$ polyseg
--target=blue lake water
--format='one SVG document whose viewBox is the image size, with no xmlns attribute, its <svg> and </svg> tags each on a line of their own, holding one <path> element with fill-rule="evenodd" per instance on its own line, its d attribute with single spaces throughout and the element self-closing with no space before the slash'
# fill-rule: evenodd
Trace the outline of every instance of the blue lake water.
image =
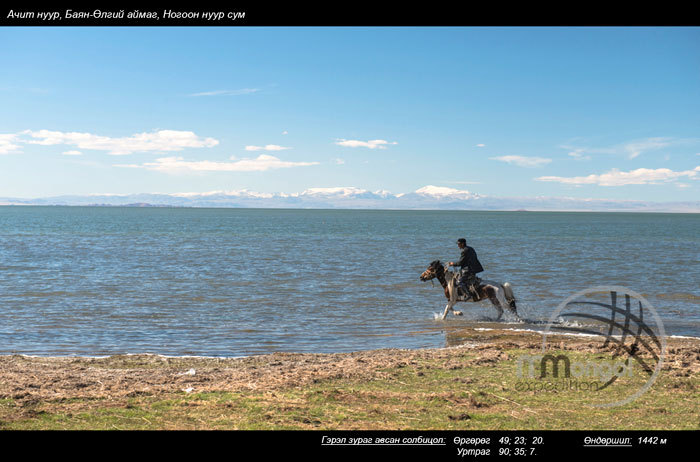
<svg viewBox="0 0 700 462">
<path fill-rule="evenodd" d="M 238 356 L 275 352 L 343 352 L 367 349 L 441 347 L 451 343 L 451 334 L 463 326 L 492 326 L 495 312 L 488 301 L 458 305 L 464 316 L 435 320 L 446 304 L 440 285 L 417 279 L 432 260 L 458 260 L 457 238 L 464 237 L 474 247 L 485 270 L 481 277 L 512 283 L 525 324 L 511 324 L 518 329 L 540 326 L 567 296 L 592 286 L 621 285 L 641 294 L 657 309 L 668 335 L 700 336 L 700 214 L 335 210 L 150 208 L 116 207 L 24 207 L 0 206 L 0 354 L 69 355 L 101 355 L 144 352 L 171 355 Z"/>
</svg>

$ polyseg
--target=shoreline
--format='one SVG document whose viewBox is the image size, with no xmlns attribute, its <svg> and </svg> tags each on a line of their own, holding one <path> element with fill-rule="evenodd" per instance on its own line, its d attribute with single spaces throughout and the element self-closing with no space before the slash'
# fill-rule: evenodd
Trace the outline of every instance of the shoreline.
<svg viewBox="0 0 700 462">
<path fill-rule="evenodd" d="M 542 349 L 542 335 L 504 330 L 480 331 L 466 328 L 460 335 L 461 343 L 439 348 L 407 350 L 394 348 L 340 353 L 276 353 L 234 358 L 168 356 L 152 354 L 129 354 L 100 357 L 36 357 L 17 354 L 0 356 L 0 428 L 65 429 L 145 428 L 150 429 L 319 429 L 434 428 L 475 428 L 477 421 L 462 416 L 483 416 L 482 428 L 502 428 L 514 425 L 537 428 L 554 424 L 540 416 L 554 407 L 554 402 L 541 402 L 542 396 L 517 393 L 513 390 L 514 368 L 519 353 L 536 354 Z M 681 428 L 700 428 L 700 410 L 687 405 L 700 399 L 700 339 L 666 338 L 666 357 L 654 389 L 632 406 L 635 416 L 619 423 L 623 429 L 641 422 L 636 414 L 655 409 Z M 601 348 L 589 338 L 549 335 L 547 343 L 573 357 L 600 356 Z M 570 406 L 571 399 L 548 394 L 559 406 Z M 563 409 L 559 422 L 569 422 L 572 410 Z M 577 425 L 589 425 L 589 417 L 583 416 Z M 648 425 L 656 425 L 659 420 L 652 415 Z M 691 413 L 681 419 L 673 413 Z M 624 406 L 618 412 L 632 412 Z M 496 416 L 503 422 L 490 422 Z"/>
<path fill-rule="evenodd" d="M 337 355 L 389 350 L 409 351 L 438 350 L 464 347 L 462 344 L 442 347 L 428 347 L 406 348 L 393 347 L 389 348 L 377 348 L 348 351 L 317 352 L 283 351 L 245 355 L 229 356 L 195 355 L 189 354 L 182 355 L 145 352 L 118 353 L 97 355 L 83 354 L 36 354 L 15 352 L 11 353 L 0 353 L 0 359 L 7 357 L 16 356 L 38 359 L 107 359 L 112 357 L 131 356 L 151 356 L 169 359 L 193 359 L 232 360 L 267 356 L 278 354 L 307 355 Z M 540 337 L 540 345 L 543 332 L 530 329 L 504 328 L 487 328 L 470 326 L 457 329 L 461 331 L 478 333 L 497 336 L 505 334 Z M 547 337 L 558 337 L 576 339 L 584 341 L 599 337 L 599 335 L 568 332 L 547 333 Z M 700 337 L 680 335 L 665 335 L 666 342 L 682 341 L 697 342 L 700 346 Z M 621 335 L 611 335 L 610 338 L 621 338 Z"/>
</svg>

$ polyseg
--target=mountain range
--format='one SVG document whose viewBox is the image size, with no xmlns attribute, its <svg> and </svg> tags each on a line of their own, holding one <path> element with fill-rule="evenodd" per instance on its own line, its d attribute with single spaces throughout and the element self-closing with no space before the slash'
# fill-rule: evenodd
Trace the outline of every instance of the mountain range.
<svg viewBox="0 0 700 462">
<path fill-rule="evenodd" d="M 499 210 L 510 211 L 517 210 L 540 211 L 614 211 L 649 212 L 700 213 L 700 201 L 676 202 L 658 202 L 612 199 L 585 199 L 569 197 L 499 197 L 483 195 L 464 190 L 429 185 L 412 192 L 396 194 L 383 190 L 373 191 L 352 187 L 322 188 L 311 188 L 299 193 L 264 193 L 247 190 L 215 191 L 200 193 L 156 193 L 69 195 L 28 199 L 0 197 L 0 205 L 55 205 L 78 206 L 148 206 L 193 207 L 259 208 L 329 208 L 358 209 L 412 209 L 435 210 Z"/>
</svg>

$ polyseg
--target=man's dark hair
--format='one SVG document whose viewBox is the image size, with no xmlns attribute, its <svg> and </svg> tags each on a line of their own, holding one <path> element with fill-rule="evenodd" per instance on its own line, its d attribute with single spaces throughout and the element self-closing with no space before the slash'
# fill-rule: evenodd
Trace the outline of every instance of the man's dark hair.
<svg viewBox="0 0 700 462">
<path fill-rule="evenodd" d="M 457 241 L 458 244 L 462 243 L 462 244 L 466 245 L 466 239 L 464 238 L 459 238 Z"/>
</svg>

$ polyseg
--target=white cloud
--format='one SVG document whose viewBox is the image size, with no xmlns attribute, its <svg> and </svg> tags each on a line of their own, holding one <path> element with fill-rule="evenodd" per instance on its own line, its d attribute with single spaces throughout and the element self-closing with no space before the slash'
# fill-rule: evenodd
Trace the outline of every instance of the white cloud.
<svg viewBox="0 0 700 462">
<path fill-rule="evenodd" d="M 352 140 L 338 139 L 335 144 L 346 147 L 365 147 L 371 149 L 386 149 L 386 145 L 395 145 L 399 143 L 395 142 L 389 142 L 385 140 L 372 140 L 366 141 Z"/>
<path fill-rule="evenodd" d="M 282 135 L 287 135 L 288 133 L 287 129 L 286 131 L 285 129 L 282 133 Z"/>
<path fill-rule="evenodd" d="M 606 154 L 622 156 L 633 159 L 648 151 L 658 150 L 672 145 L 691 144 L 696 143 L 698 140 L 688 139 L 675 139 L 667 137 L 650 137 L 610 146 L 598 148 L 564 145 L 559 147 L 569 150 L 569 155 L 578 159 L 588 159 L 591 157 L 586 154 Z"/>
<path fill-rule="evenodd" d="M 646 151 L 659 149 L 670 145 L 671 143 L 670 138 L 650 138 L 642 140 L 635 141 L 625 144 L 622 148 L 630 159 L 638 157 L 642 152 Z"/>
<path fill-rule="evenodd" d="M 479 144 L 477 144 L 476 147 L 485 147 L 485 144 L 481 143 Z"/>
<path fill-rule="evenodd" d="M 187 161 L 180 157 L 167 157 L 155 159 L 155 162 L 149 162 L 141 164 L 115 165 L 120 167 L 137 168 L 143 168 L 156 171 L 172 173 L 183 172 L 241 172 L 264 171 L 275 169 L 317 165 L 319 162 L 295 162 L 285 161 L 273 156 L 263 154 L 253 159 L 242 159 L 230 162 L 212 161 Z"/>
<path fill-rule="evenodd" d="M 336 158 L 334 161 L 337 165 L 341 165 L 345 164 L 345 160 L 340 158 Z"/>
<path fill-rule="evenodd" d="M 203 92 L 190 94 L 189 96 L 195 96 L 193 97 L 204 96 L 236 96 L 240 95 L 251 94 L 260 91 L 260 89 L 254 88 L 243 88 L 245 89 L 231 90 L 222 90 Z"/>
<path fill-rule="evenodd" d="M 26 141 L 31 144 L 44 145 L 57 145 L 62 144 L 75 146 L 82 149 L 99 150 L 109 151 L 111 155 L 123 155 L 135 152 L 162 151 L 177 151 L 188 148 L 214 147 L 220 142 L 213 138 L 202 138 L 190 131 L 163 130 L 147 133 L 136 134 L 129 137 L 114 138 L 87 133 L 73 132 L 65 132 L 44 130 L 34 131 L 28 130 L 21 133 L 28 134 L 33 140 Z"/>
<path fill-rule="evenodd" d="M 279 151 L 283 150 L 292 149 L 289 147 L 285 147 L 277 145 L 269 144 L 265 146 L 255 146 L 251 145 L 245 146 L 245 150 L 248 151 L 262 151 L 260 150 L 269 151 Z"/>
<path fill-rule="evenodd" d="M 15 143 L 19 143 L 19 139 L 16 134 L 0 134 L 0 155 L 13 153 L 18 151 L 19 153 L 20 145 Z"/>
<path fill-rule="evenodd" d="M 592 158 L 589 156 L 584 154 L 585 150 L 582 148 L 567 148 L 569 149 L 573 149 L 567 154 L 570 156 L 578 160 L 589 160 Z"/>
<path fill-rule="evenodd" d="M 415 191 L 416 194 L 437 198 L 449 198 L 466 199 L 478 197 L 479 195 L 466 190 L 458 190 L 453 188 L 428 185 Z"/>
<path fill-rule="evenodd" d="M 541 181 L 558 182 L 564 184 L 576 185 L 595 184 L 602 186 L 616 186 L 650 184 L 655 184 L 674 181 L 683 177 L 694 178 L 700 174 L 700 165 L 693 170 L 679 171 L 675 171 L 665 168 L 653 169 L 641 168 L 626 172 L 621 171 L 614 169 L 606 173 L 598 175 L 592 174 L 587 176 L 569 177 L 543 176 L 535 179 Z"/>
<path fill-rule="evenodd" d="M 71 151 L 66 151 L 61 154 L 66 155 L 75 156 L 82 155 L 82 152 L 75 150 L 69 150 Z"/>
<path fill-rule="evenodd" d="M 523 167 L 535 167 L 547 164 L 551 162 L 551 159 L 544 158 L 538 157 L 529 157 L 513 155 L 509 155 L 505 156 L 493 157 L 490 159 L 500 161 L 516 165 Z"/>
</svg>

